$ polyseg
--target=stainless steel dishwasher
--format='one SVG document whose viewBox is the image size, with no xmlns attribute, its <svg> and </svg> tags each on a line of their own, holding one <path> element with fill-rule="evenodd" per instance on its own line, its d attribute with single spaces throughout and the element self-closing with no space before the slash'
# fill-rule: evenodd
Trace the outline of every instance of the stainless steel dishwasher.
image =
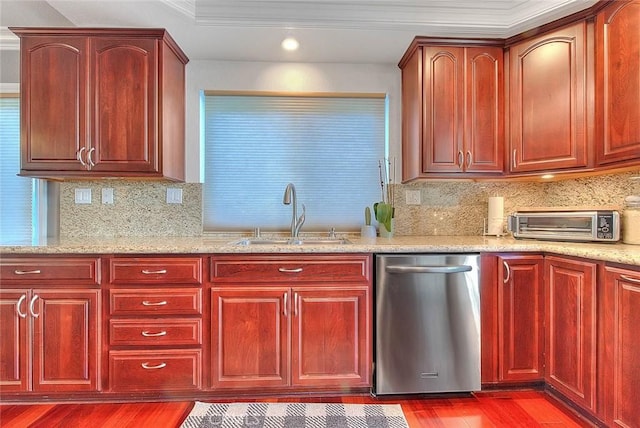
<svg viewBox="0 0 640 428">
<path fill-rule="evenodd" d="M 377 395 L 393 394 L 467 392 L 480 390 L 480 327 L 479 254 L 424 255 L 390 254 L 376 256 L 375 319 L 375 356 L 373 393 Z"/>
</svg>

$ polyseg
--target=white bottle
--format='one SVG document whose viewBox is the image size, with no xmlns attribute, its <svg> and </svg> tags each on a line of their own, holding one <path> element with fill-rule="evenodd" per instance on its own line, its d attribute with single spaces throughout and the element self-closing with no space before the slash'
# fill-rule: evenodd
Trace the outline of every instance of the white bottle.
<svg viewBox="0 0 640 428">
<path fill-rule="evenodd" d="M 625 205 L 622 214 L 622 241 L 626 244 L 635 244 L 640 245 L 640 195 L 633 195 L 625 197 Z"/>
</svg>

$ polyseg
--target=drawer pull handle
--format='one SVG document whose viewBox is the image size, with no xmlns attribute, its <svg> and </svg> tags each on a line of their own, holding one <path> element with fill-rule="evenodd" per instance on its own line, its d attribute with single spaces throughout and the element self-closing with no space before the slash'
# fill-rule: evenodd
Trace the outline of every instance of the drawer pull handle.
<svg viewBox="0 0 640 428">
<path fill-rule="evenodd" d="M 161 331 L 156 333 L 152 333 L 147 331 L 142 331 L 141 334 L 145 337 L 159 337 L 167 335 L 167 331 Z"/>
<path fill-rule="evenodd" d="M 142 301 L 142 305 L 145 306 L 162 306 L 167 305 L 168 302 L 166 301 L 154 302 L 146 301 Z"/>
<path fill-rule="evenodd" d="M 142 273 L 146 275 L 157 274 L 166 274 L 167 272 L 167 270 L 166 269 L 156 270 L 150 270 L 144 269 L 143 268 Z"/>
<path fill-rule="evenodd" d="M 277 269 L 282 273 L 299 273 L 303 271 L 303 269 L 302 267 L 291 269 L 281 267 L 281 268 Z"/>
<path fill-rule="evenodd" d="M 168 365 L 165 363 L 164 362 L 153 366 L 146 362 L 141 364 L 142 368 L 149 370 L 157 369 L 161 369 L 166 367 Z"/>
<path fill-rule="evenodd" d="M 22 271 L 24 270 L 14 270 L 14 274 L 19 275 L 26 275 L 37 274 L 41 274 L 41 270 L 37 269 L 39 270 Z"/>
<path fill-rule="evenodd" d="M 634 278 L 623 274 L 619 276 L 624 280 L 637 284 L 640 284 L 640 279 Z"/>
<path fill-rule="evenodd" d="M 27 314 L 26 313 L 21 311 L 20 307 L 22 306 L 22 303 L 26 301 L 27 295 L 25 294 L 23 294 L 19 299 L 16 304 L 16 311 L 19 317 L 22 318 L 26 318 Z"/>
</svg>

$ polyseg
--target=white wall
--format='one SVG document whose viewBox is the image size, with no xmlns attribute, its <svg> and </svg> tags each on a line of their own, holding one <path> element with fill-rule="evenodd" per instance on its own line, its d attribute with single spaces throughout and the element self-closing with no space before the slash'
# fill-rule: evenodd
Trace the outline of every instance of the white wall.
<svg viewBox="0 0 640 428">
<path fill-rule="evenodd" d="M 204 90 L 261 91 L 292 92 L 371 93 L 387 93 L 389 107 L 389 133 L 390 157 L 395 157 L 397 176 L 394 181 L 399 182 L 401 171 L 401 79 L 400 69 L 394 64 L 385 65 L 375 64 L 294 63 L 241 62 L 193 60 L 187 64 L 186 99 L 186 154 L 187 182 L 202 182 L 202 172 L 200 94 Z"/>
</svg>

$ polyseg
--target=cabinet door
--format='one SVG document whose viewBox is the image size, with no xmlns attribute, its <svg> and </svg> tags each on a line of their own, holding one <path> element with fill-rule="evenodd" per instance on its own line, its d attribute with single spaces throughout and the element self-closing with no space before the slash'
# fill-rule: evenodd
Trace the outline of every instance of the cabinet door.
<svg viewBox="0 0 640 428">
<path fill-rule="evenodd" d="M 619 161 L 640 160 L 640 31 L 640 1 L 617 1 L 606 7 L 597 17 L 596 32 L 596 147 L 597 164 L 601 165 Z"/>
<path fill-rule="evenodd" d="M 92 89 L 91 93 L 92 143 L 90 159 L 93 164 L 92 171 L 149 172 L 157 172 L 159 168 L 156 149 L 157 133 L 158 62 L 157 41 L 149 38 L 127 39 L 93 37 L 91 41 L 91 69 Z"/>
<path fill-rule="evenodd" d="M 28 290 L 0 290 L 0 391 L 11 392 L 28 391 L 30 374 L 28 370 L 29 366 L 30 340 L 28 332 L 29 327 L 28 318 Z"/>
<path fill-rule="evenodd" d="M 293 288 L 292 321 L 292 384 L 302 386 L 370 386 L 371 340 L 368 334 L 370 319 L 368 287 L 354 287 L 345 289 L 324 288 Z"/>
<path fill-rule="evenodd" d="M 21 38 L 21 172 L 28 175 L 28 171 L 49 170 L 82 171 L 86 169 L 78 159 L 80 150 L 87 150 L 87 117 L 86 113 L 87 93 L 86 71 L 88 66 L 87 37 L 41 37 L 35 36 Z"/>
<path fill-rule="evenodd" d="M 543 171 L 558 169 L 587 167 L 586 100 L 585 82 L 586 53 L 586 24 L 580 23 L 510 47 L 510 95 L 511 125 L 510 172 Z"/>
<path fill-rule="evenodd" d="M 546 337 L 545 343 L 546 355 L 545 377 L 547 382 L 573 401 L 586 408 L 595 411 L 596 347 L 596 280 L 597 264 L 549 256 L 545 260 L 546 283 L 545 287 Z"/>
<path fill-rule="evenodd" d="M 460 47 L 423 47 L 423 108 L 424 112 L 423 135 L 423 172 L 460 172 L 463 167 L 463 132 L 464 96 L 464 48 Z"/>
<path fill-rule="evenodd" d="M 466 98 L 464 152 L 464 171 L 469 172 L 503 172 L 504 156 L 504 123 L 503 116 L 504 112 L 503 49 L 496 47 L 478 47 L 476 48 L 466 48 Z"/>
<path fill-rule="evenodd" d="M 640 336 L 637 331 L 640 321 L 640 271 L 634 271 L 607 267 L 605 277 L 603 334 L 604 348 L 604 354 L 602 364 L 605 373 L 604 382 L 605 421 L 611 426 L 620 427 L 635 427 L 640 426 L 640 407 L 637 400 L 638 388 L 640 384 Z"/>
<path fill-rule="evenodd" d="M 499 371 L 500 381 L 527 381 L 542 380 L 544 375 L 543 358 L 544 343 L 543 318 L 543 256 L 515 255 L 513 256 L 503 256 L 499 258 L 499 267 L 498 308 L 500 318 L 498 327 L 499 341 Z"/>
<path fill-rule="evenodd" d="M 30 311 L 33 318 L 33 390 L 38 392 L 83 391 L 98 391 L 99 325 L 98 309 L 100 304 L 100 290 L 41 290 L 35 289 L 33 293 Z"/>
<path fill-rule="evenodd" d="M 211 289 L 212 337 L 211 343 L 212 353 L 212 387 L 217 388 L 253 388 L 289 385 L 288 345 L 289 341 L 288 307 L 291 296 L 289 288 L 274 288 L 231 287 Z"/>
</svg>

